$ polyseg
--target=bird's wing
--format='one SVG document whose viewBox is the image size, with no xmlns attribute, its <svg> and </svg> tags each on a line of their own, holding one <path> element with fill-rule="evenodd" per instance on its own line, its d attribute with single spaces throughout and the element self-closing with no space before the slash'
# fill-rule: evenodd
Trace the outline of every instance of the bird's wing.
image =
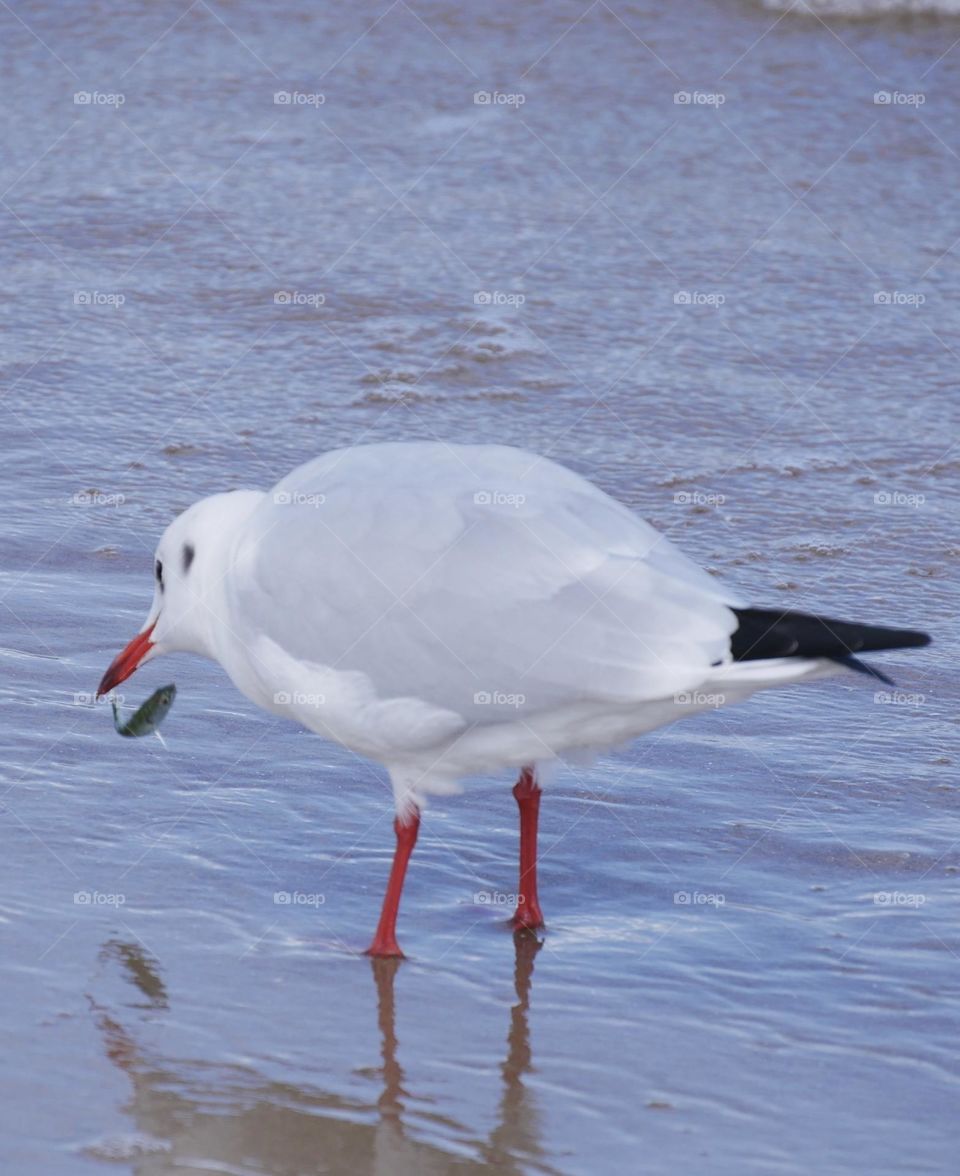
<svg viewBox="0 0 960 1176">
<path fill-rule="evenodd" d="M 710 666 L 729 658 L 729 636 L 737 624 L 721 586 L 633 513 L 570 470 L 507 446 L 377 445 L 331 452 L 301 467 L 264 496 L 239 541 L 231 581 L 231 611 L 251 641 L 263 637 L 299 661 L 367 678 L 376 698 L 415 698 L 474 722 L 493 722 L 582 700 L 644 701 L 694 687 L 707 678 Z"/>
</svg>

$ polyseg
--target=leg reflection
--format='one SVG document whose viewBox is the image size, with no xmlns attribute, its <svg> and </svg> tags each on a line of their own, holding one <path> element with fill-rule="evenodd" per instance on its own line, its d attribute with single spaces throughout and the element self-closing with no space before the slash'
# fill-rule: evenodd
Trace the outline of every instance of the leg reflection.
<svg viewBox="0 0 960 1176">
<path fill-rule="evenodd" d="M 501 1066 L 503 1085 L 499 1108 L 499 1124 L 490 1135 L 490 1147 L 484 1150 L 488 1163 L 509 1168 L 521 1157 L 531 1159 L 542 1158 L 543 1154 L 539 1139 L 538 1115 L 524 1078 L 531 1071 L 533 1061 L 528 1018 L 535 958 L 543 943 L 530 929 L 519 928 L 514 931 L 515 961 L 514 982 L 517 1001 L 511 1008 L 506 1057 Z"/>
<path fill-rule="evenodd" d="M 519 927 L 513 934 L 515 953 L 514 982 L 516 1001 L 511 1007 L 506 1054 L 500 1066 L 502 1084 L 497 1125 L 487 1138 L 475 1141 L 486 1171 L 491 1165 L 507 1175 L 521 1173 L 524 1160 L 543 1162 L 544 1152 L 540 1142 L 539 1117 L 524 1078 L 533 1068 L 528 1018 L 535 958 L 543 944 L 531 930 Z M 406 1163 L 413 1159 L 403 1124 L 403 1100 L 409 1096 L 405 1088 L 405 1076 L 397 1057 L 394 982 L 401 960 L 387 958 L 370 960 L 376 990 L 381 1047 L 383 1088 L 378 1101 L 380 1123 L 376 1130 L 376 1158 L 386 1172 L 407 1172 Z"/>
<path fill-rule="evenodd" d="M 381 1038 L 383 1090 L 378 1100 L 378 1106 L 383 1121 L 391 1121 L 399 1127 L 401 1118 L 403 1089 L 403 1072 L 397 1057 L 397 1042 L 395 1022 L 395 1005 L 394 982 L 401 960 L 396 957 L 371 958 L 371 966 L 377 994 L 378 1022 Z"/>
</svg>

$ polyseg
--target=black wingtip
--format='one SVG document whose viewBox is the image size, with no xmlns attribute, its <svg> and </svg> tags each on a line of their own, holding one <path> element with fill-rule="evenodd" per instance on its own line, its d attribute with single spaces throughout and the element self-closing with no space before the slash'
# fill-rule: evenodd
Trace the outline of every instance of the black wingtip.
<svg viewBox="0 0 960 1176">
<path fill-rule="evenodd" d="M 892 649 L 921 647 L 930 644 L 931 637 L 923 631 L 853 623 L 791 610 L 752 609 L 734 609 L 739 625 L 731 638 L 731 652 L 735 661 L 783 657 L 831 658 L 838 660 L 851 655 Z"/>
<path fill-rule="evenodd" d="M 896 684 L 892 679 L 878 669 L 863 662 L 852 655 L 836 656 L 829 659 L 858 673 L 874 678 L 894 688 Z"/>
</svg>

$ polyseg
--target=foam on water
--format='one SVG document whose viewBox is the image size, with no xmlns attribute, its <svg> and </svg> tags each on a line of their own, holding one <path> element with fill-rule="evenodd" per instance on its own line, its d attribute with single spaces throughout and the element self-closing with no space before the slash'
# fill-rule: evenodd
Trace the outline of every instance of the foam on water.
<svg viewBox="0 0 960 1176">
<path fill-rule="evenodd" d="M 777 12 L 790 12 L 799 16 L 834 16 L 848 18 L 866 19 L 895 16 L 942 16 L 953 17 L 960 16 L 960 0 L 756 0 L 764 9 Z"/>
</svg>

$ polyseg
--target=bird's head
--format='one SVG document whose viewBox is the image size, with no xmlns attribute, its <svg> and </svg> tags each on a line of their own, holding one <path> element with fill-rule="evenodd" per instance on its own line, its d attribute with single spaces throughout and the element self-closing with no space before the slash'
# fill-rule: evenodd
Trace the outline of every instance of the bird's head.
<svg viewBox="0 0 960 1176">
<path fill-rule="evenodd" d="M 216 623 L 216 606 L 223 593 L 218 592 L 231 569 L 230 554 L 239 524 L 246 520 L 263 496 L 261 491 L 249 490 L 217 494 L 195 503 L 169 525 L 158 544 L 153 561 L 154 593 L 151 607 L 142 629 L 113 660 L 99 684 L 97 697 L 107 693 L 129 677 L 145 662 L 161 654 L 173 652 L 191 652 L 213 657 L 212 631 Z"/>
</svg>

